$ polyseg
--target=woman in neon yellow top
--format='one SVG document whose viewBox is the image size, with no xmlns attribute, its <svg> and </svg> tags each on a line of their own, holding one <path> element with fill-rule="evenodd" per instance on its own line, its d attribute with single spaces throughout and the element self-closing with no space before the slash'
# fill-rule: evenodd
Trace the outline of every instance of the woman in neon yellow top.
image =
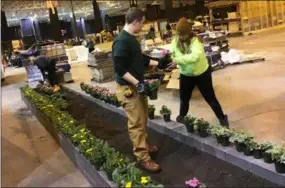
<svg viewBox="0 0 285 188">
<path fill-rule="evenodd" d="M 178 36 L 173 39 L 172 44 L 172 59 L 173 61 L 170 67 L 178 67 L 180 72 L 180 115 L 175 119 L 179 122 L 183 122 L 184 118 L 187 114 L 189 109 L 189 103 L 192 93 L 193 89 L 197 86 L 204 98 L 211 107 L 219 120 L 220 124 L 224 126 L 229 126 L 228 117 L 224 114 L 222 109 L 215 95 L 212 83 L 211 67 L 209 65 L 205 53 L 203 44 L 197 36 L 192 32 L 191 25 L 186 18 L 181 18 L 177 25 L 177 30 Z"/>
</svg>

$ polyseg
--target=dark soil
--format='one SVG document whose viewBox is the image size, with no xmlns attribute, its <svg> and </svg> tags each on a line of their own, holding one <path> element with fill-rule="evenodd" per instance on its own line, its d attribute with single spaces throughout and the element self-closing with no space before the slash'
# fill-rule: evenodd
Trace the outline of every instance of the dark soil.
<svg viewBox="0 0 285 188">
<path fill-rule="evenodd" d="M 210 187 L 278 187 L 278 186 L 268 181 L 256 176 L 249 172 L 241 169 L 226 162 L 216 158 L 208 154 L 202 152 L 194 148 L 189 147 L 169 137 L 159 133 L 151 129 L 148 129 L 148 139 L 151 144 L 156 144 L 159 148 L 155 161 L 162 166 L 162 170 L 160 173 L 156 174 L 145 173 L 151 176 L 156 181 L 170 187 L 177 186 L 184 187 L 185 180 L 195 177 Z M 92 102 L 72 93 L 69 92 L 65 94 L 71 104 L 68 111 L 73 115 L 74 118 L 87 125 L 95 136 L 105 140 L 119 151 L 131 158 L 129 159 L 136 160 L 132 152 L 132 145 L 127 132 L 127 119 L 120 115 L 109 111 Z"/>
</svg>

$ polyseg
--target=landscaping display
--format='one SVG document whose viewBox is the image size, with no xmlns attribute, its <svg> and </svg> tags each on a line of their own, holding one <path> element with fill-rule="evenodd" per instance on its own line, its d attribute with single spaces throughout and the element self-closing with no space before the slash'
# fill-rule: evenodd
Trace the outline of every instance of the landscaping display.
<svg viewBox="0 0 285 188">
<path fill-rule="evenodd" d="M 132 145 L 128 137 L 126 126 L 126 118 L 97 105 L 87 99 L 70 92 L 62 91 L 65 93 L 51 94 L 38 88 L 33 90 L 24 86 L 21 90 L 22 94 L 27 98 L 41 111 L 45 114 L 56 127 L 56 130 L 60 132 L 69 139 L 82 155 L 98 170 L 103 170 L 109 179 L 113 181 L 120 187 L 138 187 L 185 186 L 189 187 L 222 186 L 257 186 L 275 187 L 277 186 L 250 173 L 208 154 L 182 144 L 169 137 L 148 128 L 148 136 L 150 141 L 158 146 L 159 150 L 157 156 L 158 164 L 163 163 L 162 167 L 163 171 L 158 174 L 152 174 L 140 170 L 134 163 L 134 157 L 132 153 Z M 264 158 L 264 161 L 273 162 L 278 173 L 284 173 L 284 162 L 285 152 L 283 147 L 270 144 L 270 143 L 257 144 L 253 137 L 243 132 L 237 132 L 221 126 L 213 126 L 202 119 L 198 119 L 189 115 L 184 122 L 189 133 L 193 134 L 197 134 L 202 138 L 212 135 L 216 137 L 218 143 L 224 146 L 230 146 L 231 143 L 235 144 L 238 150 L 244 152 L 245 155 L 249 154 L 258 159 Z M 114 93 L 110 92 L 105 88 L 97 86 L 91 86 L 82 83 L 81 87 L 85 92 L 98 99 L 113 105 L 116 100 Z M 160 111 L 166 123 L 170 121 L 171 110 L 164 106 Z M 149 114 L 150 118 L 154 117 L 155 106 L 149 105 Z M 201 183 L 198 179 L 194 178 L 189 180 L 189 177 L 197 177 L 207 184 Z M 60 107 L 63 100 L 65 103 L 64 108 Z M 179 174 L 178 172 L 172 169 L 179 169 Z M 153 182 L 161 183 L 161 185 Z"/>
<path fill-rule="evenodd" d="M 93 136 L 86 126 L 76 121 L 67 111 L 63 111 L 57 108 L 57 103 L 31 89 L 27 87 L 21 87 L 21 93 L 26 97 L 48 118 L 55 125 L 57 130 L 70 139 L 74 146 L 78 148 L 79 152 L 85 156 L 96 169 L 100 169 L 106 172 L 107 176 L 109 180 L 113 180 L 113 172 L 118 169 L 114 175 L 116 180 L 117 185 L 120 187 L 124 187 L 128 184 L 133 184 L 139 187 L 164 187 L 161 185 L 155 184 L 150 177 L 143 176 L 142 172 L 134 167 L 131 167 L 131 164 L 128 158 L 111 147 L 104 141 Z M 141 178 L 148 180 L 146 181 L 141 181 Z M 121 171 L 120 175 L 117 171 L 119 170 Z M 132 172 L 128 170 L 132 168 Z"/>
</svg>

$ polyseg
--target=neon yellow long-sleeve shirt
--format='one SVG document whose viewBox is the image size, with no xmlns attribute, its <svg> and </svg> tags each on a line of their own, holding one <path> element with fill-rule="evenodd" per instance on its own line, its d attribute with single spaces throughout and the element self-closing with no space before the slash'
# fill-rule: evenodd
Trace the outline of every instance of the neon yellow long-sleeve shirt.
<svg viewBox="0 0 285 188">
<path fill-rule="evenodd" d="M 205 53 L 203 44 L 201 43 L 197 37 L 194 37 L 191 41 L 190 46 L 186 47 L 186 49 L 188 49 L 186 53 L 182 53 L 178 48 L 177 45 L 178 39 L 176 38 L 178 37 L 174 38 L 171 45 L 172 51 L 172 57 L 174 61 L 178 66 L 180 73 L 186 76 L 198 76 L 205 72 L 208 68 L 209 66 Z"/>
</svg>

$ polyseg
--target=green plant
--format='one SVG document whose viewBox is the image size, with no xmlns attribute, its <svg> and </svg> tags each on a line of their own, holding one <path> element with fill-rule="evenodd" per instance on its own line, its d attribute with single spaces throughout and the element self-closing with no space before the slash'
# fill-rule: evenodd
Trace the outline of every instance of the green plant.
<svg viewBox="0 0 285 188">
<path fill-rule="evenodd" d="M 230 139 L 231 142 L 234 143 L 246 144 L 249 141 L 253 140 L 254 137 L 248 133 L 242 132 L 235 132 L 231 138 Z"/>
<path fill-rule="evenodd" d="M 148 112 L 150 113 L 154 113 L 155 112 L 155 108 L 154 105 L 148 105 Z"/>
<path fill-rule="evenodd" d="M 265 151 L 272 148 L 273 146 L 273 144 L 269 142 L 265 142 L 260 145 L 260 149 L 263 151 Z"/>
<path fill-rule="evenodd" d="M 195 117 L 189 115 L 185 117 L 184 120 L 185 125 L 195 125 L 196 119 Z"/>
<path fill-rule="evenodd" d="M 164 105 L 163 105 L 160 111 L 160 113 L 162 116 L 167 115 L 171 115 L 172 114 L 170 109 L 169 109 Z"/>
<path fill-rule="evenodd" d="M 151 90 L 159 89 L 157 88 L 160 86 L 160 82 L 159 79 L 148 79 L 150 80 L 145 80 L 145 81 L 148 85 Z"/>
<path fill-rule="evenodd" d="M 116 168 L 113 173 L 113 180 L 119 185 L 124 185 L 128 183 L 126 182 L 139 182 L 140 179 L 143 175 L 142 171 L 136 167 L 135 168 L 135 163 L 130 163 L 130 164 Z"/>
<path fill-rule="evenodd" d="M 280 161 L 284 159 L 282 158 L 285 152 L 285 149 L 280 145 L 275 145 L 270 149 L 265 152 L 271 154 L 272 161 L 273 160 L 280 162 Z"/>
<path fill-rule="evenodd" d="M 199 119 L 196 121 L 195 128 L 198 132 L 201 132 L 206 131 L 207 132 L 209 130 L 210 126 L 210 124 L 206 121 L 203 119 Z"/>
<path fill-rule="evenodd" d="M 219 126 L 215 126 L 211 127 L 210 131 L 211 133 L 212 134 L 218 137 L 228 137 L 228 138 L 232 136 L 233 134 L 233 132 L 229 129 L 225 127 L 221 126 L 217 125 Z"/>
<path fill-rule="evenodd" d="M 96 139 L 93 147 L 86 150 L 85 155 L 86 157 L 90 162 L 92 164 L 99 168 L 103 165 L 106 160 L 106 156 L 104 152 L 101 151 L 105 150 L 107 150 L 103 148 L 107 148 L 109 147 L 106 142 L 102 141 L 104 140 Z"/>
<path fill-rule="evenodd" d="M 245 144 L 248 150 L 249 149 L 251 151 L 255 150 L 259 150 L 261 148 L 259 144 L 252 139 L 251 139 L 246 142 L 245 143 Z"/>
<path fill-rule="evenodd" d="M 279 162 L 283 164 L 285 164 L 285 152 L 283 152 L 283 153 L 280 157 Z"/>
<path fill-rule="evenodd" d="M 106 161 L 101 168 L 101 169 L 105 171 L 106 173 L 111 175 L 113 172 L 117 167 L 121 167 L 125 165 L 126 165 L 127 162 L 129 162 L 129 160 L 121 154 L 118 152 L 114 152 L 116 151 L 112 148 L 106 148 L 105 151 L 103 149 L 103 153 L 104 151 L 106 157 Z"/>
<path fill-rule="evenodd" d="M 163 187 L 163 185 L 156 184 L 156 183 L 152 181 L 150 177 L 144 176 L 141 170 L 135 167 L 135 163 L 131 163 L 126 166 L 116 168 L 113 173 L 113 180 L 121 187 Z"/>
</svg>

